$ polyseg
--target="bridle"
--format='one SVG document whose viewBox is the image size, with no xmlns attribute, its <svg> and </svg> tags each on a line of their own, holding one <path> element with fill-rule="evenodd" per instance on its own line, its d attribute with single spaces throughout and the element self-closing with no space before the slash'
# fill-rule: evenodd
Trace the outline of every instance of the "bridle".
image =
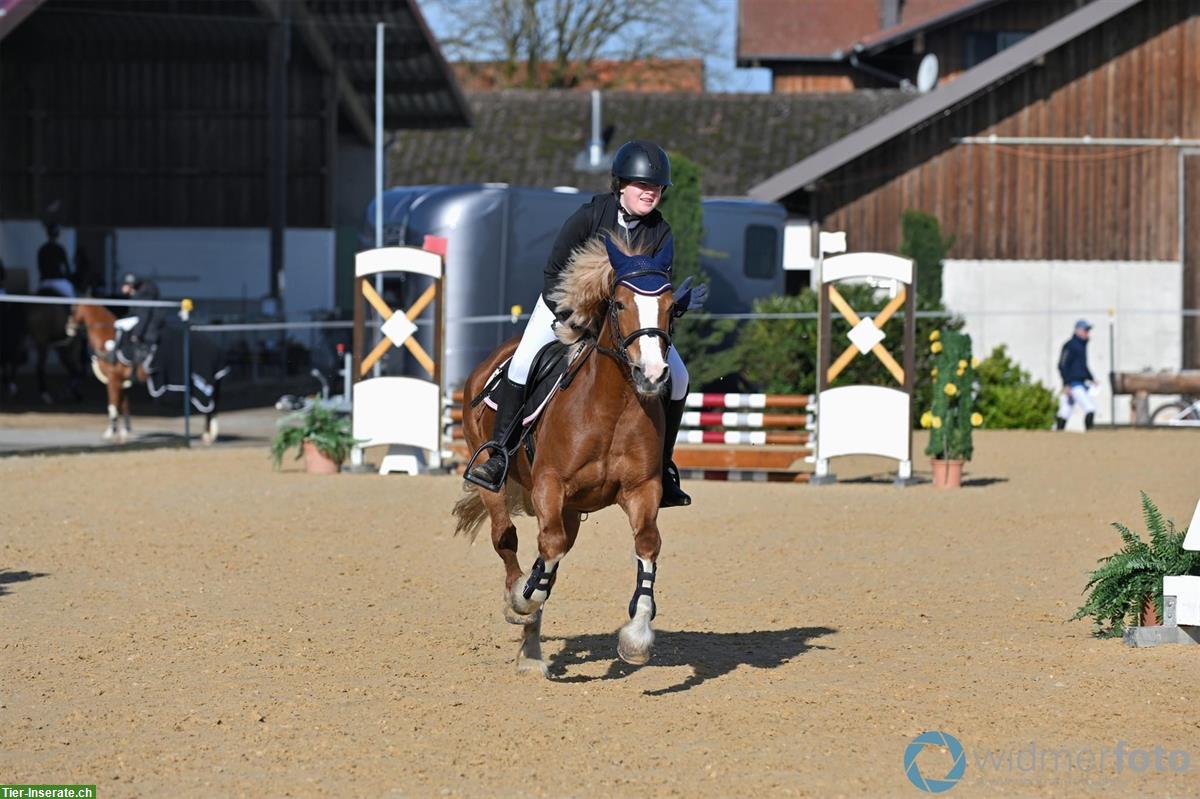
<svg viewBox="0 0 1200 799">
<path fill-rule="evenodd" d="M 663 270 L 645 269 L 623 274 L 613 280 L 610 289 L 610 298 L 607 302 L 610 320 L 609 329 L 614 348 L 604 347 L 597 341 L 594 349 L 632 368 L 633 362 L 629 355 L 628 348 L 631 343 L 643 336 L 657 337 L 663 340 L 666 350 L 671 346 L 671 332 L 657 327 L 638 328 L 628 335 L 622 336 L 619 321 L 619 312 L 611 298 L 620 282 L 625 282 L 637 277 L 654 276 L 664 277 L 670 286 L 670 273 Z"/>
</svg>

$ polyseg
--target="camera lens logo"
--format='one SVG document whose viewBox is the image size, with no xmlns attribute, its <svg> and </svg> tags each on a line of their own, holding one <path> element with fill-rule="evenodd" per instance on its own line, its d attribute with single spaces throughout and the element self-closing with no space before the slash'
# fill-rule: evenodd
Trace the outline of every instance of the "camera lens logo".
<svg viewBox="0 0 1200 799">
<path fill-rule="evenodd" d="M 927 731 L 915 737 L 905 750 L 904 759 L 905 772 L 911 783 L 921 791 L 929 793 L 940 793 L 950 790 L 962 779 L 966 766 L 966 757 L 961 743 L 952 735 L 938 731 Z M 939 779 L 929 778 L 922 774 L 917 763 L 917 758 L 927 745 L 948 749 L 953 762 L 947 774 Z"/>
</svg>

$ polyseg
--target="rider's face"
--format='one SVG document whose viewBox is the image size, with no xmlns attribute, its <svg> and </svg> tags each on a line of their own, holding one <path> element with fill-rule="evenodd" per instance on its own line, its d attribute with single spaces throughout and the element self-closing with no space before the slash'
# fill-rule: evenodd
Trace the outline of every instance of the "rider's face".
<svg viewBox="0 0 1200 799">
<path fill-rule="evenodd" d="M 132 295 L 133 291 L 133 286 L 127 283 L 122 285 L 121 290 L 122 294 L 128 296 Z"/>
<path fill-rule="evenodd" d="M 621 203 L 627 212 L 639 216 L 643 216 L 651 212 L 659 203 L 662 197 L 662 187 L 641 181 L 636 181 L 628 184 L 621 191 Z"/>
</svg>

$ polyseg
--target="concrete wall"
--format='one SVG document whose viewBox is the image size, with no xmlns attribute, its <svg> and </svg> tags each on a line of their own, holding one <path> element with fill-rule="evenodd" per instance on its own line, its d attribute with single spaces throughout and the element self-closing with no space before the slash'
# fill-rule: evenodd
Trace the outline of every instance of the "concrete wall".
<svg viewBox="0 0 1200 799">
<path fill-rule="evenodd" d="M 1112 368 L 1111 341 L 1117 371 L 1179 370 L 1182 360 L 1182 268 L 1179 262 L 989 261 L 946 260 L 943 281 L 943 297 L 947 308 L 964 316 L 975 354 L 982 358 L 1003 343 L 1013 358 L 1046 386 L 1057 392 L 1062 386 L 1056 368 L 1061 346 L 1072 335 L 1075 319 L 1086 318 L 1095 326 L 1088 348 L 1090 368 L 1099 385 L 1097 421 L 1111 421 L 1109 373 Z M 1115 422 L 1129 421 L 1129 396 L 1117 397 Z M 1152 407 L 1165 398 L 1153 398 Z"/>
</svg>

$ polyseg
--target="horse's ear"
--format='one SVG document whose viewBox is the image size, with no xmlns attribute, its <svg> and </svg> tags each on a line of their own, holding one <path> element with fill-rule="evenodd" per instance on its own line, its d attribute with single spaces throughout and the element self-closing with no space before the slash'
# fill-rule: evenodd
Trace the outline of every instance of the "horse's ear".
<svg viewBox="0 0 1200 799">
<path fill-rule="evenodd" d="M 664 271 L 669 271 L 673 262 L 674 253 L 673 236 L 669 235 L 660 249 L 654 258 L 655 265 Z"/>
<path fill-rule="evenodd" d="M 627 257 L 614 243 L 611 236 L 604 236 L 604 241 L 610 263 L 619 272 L 621 267 L 625 262 Z"/>
</svg>

